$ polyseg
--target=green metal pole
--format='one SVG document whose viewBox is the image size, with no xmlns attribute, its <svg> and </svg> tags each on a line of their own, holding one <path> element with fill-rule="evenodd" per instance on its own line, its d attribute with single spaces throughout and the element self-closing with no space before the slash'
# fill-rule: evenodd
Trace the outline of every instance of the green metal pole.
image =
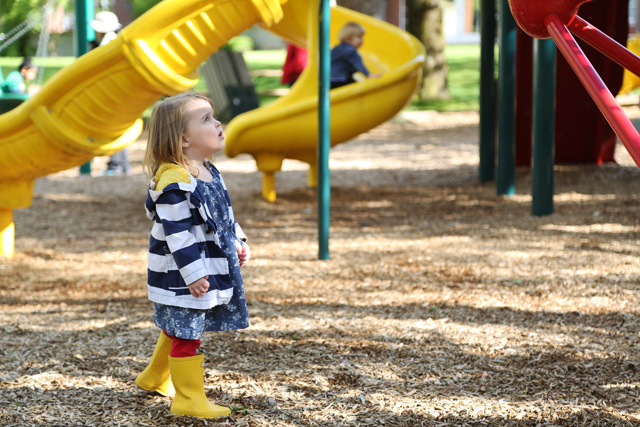
<svg viewBox="0 0 640 427">
<path fill-rule="evenodd" d="M 532 215 L 537 216 L 549 215 L 553 213 L 554 163 L 555 103 L 555 91 L 556 47 L 553 39 L 540 40 L 535 38 L 534 43 L 533 107 L 532 166 Z"/>
<path fill-rule="evenodd" d="M 319 21 L 319 90 L 318 97 L 319 101 L 318 108 L 319 116 L 318 155 L 318 221 L 319 243 L 319 260 L 329 260 L 329 236 L 330 214 L 330 177 L 328 165 L 329 161 L 330 139 L 330 98 L 329 94 L 330 74 L 330 50 L 329 39 L 330 17 L 330 0 L 320 0 Z"/>
<path fill-rule="evenodd" d="M 516 41 L 516 26 L 510 10 L 508 0 L 500 0 L 499 13 L 500 26 L 499 39 L 499 68 L 498 91 L 498 156 L 497 179 L 497 195 L 515 195 L 515 63 Z"/>
<path fill-rule="evenodd" d="M 495 15 L 496 11 L 495 0 L 482 0 L 480 13 L 481 19 L 481 50 L 480 73 L 480 121 L 479 125 L 480 135 L 479 158 L 479 183 L 493 181 L 495 173 L 495 85 L 494 81 L 495 67 L 495 48 L 496 24 Z"/>
<path fill-rule="evenodd" d="M 89 6 L 89 3 L 93 0 L 74 0 L 75 12 L 75 22 L 76 26 L 75 30 L 76 40 L 76 57 L 79 57 L 88 52 L 88 22 L 89 22 L 87 13 L 89 8 L 93 9 L 93 5 Z M 80 173 L 84 175 L 91 174 L 91 162 L 88 162 L 80 166 Z"/>
<path fill-rule="evenodd" d="M 87 26 L 86 24 L 87 32 L 87 42 L 95 39 L 96 35 L 94 30 L 89 23 L 94 19 L 95 13 L 94 2 L 91 0 L 86 0 L 86 18 Z"/>
<path fill-rule="evenodd" d="M 75 0 L 75 4 L 76 44 L 76 57 L 79 57 L 88 52 L 88 21 L 87 12 L 89 0 Z"/>
</svg>

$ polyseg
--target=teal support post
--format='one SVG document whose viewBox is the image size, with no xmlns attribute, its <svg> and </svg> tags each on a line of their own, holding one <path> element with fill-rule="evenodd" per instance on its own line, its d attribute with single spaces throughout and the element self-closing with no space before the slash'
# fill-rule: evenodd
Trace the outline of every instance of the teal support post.
<svg viewBox="0 0 640 427">
<path fill-rule="evenodd" d="M 480 135 L 479 150 L 479 182 L 488 182 L 494 180 L 495 172 L 495 61 L 496 11 L 495 0 L 482 0 L 480 15 L 481 50 L 480 71 L 480 108 L 479 131 Z"/>
<path fill-rule="evenodd" d="M 498 91 L 498 155 L 497 178 L 497 195 L 515 195 L 515 63 L 516 41 L 516 25 L 510 10 L 508 0 L 499 0 L 499 68 Z"/>
<path fill-rule="evenodd" d="M 319 98 L 318 111 L 319 116 L 318 155 L 318 221 L 319 243 L 319 260 L 329 260 L 329 236 L 330 214 L 330 179 L 329 170 L 330 132 L 330 54 L 329 36 L 330 20 L 330 0 L 320 0 L 319 21 Z"/>
<path fill-rule="evenodd" d="M 93 20 L 95 16 L 95 12 L 94 3 L 92 0 L 86 0 L 86 18 L 87 26 L 86 24 L 87 32 L 87 43 L 90 41 L 95 40 L 96 35 L 94 30 L 89 23 Z"/>
<path fill-rule="evenodd" d="M 556 56 L 556 45 L 552 39 L 534 39 L 533 108 L 532 126 L 533 130 L 532 141 L 532 215 L 537 216 L 549 215 L 553 213 L 554 165 L 555 104 Z"/>
<path fill-rule="evenodd" d="M 87 12 L 90 7 L 93 11 L 93 4 L 89 5 L 93 0 L 75 0 L 74 6 L 75 8 L 75 21 L 76 57 L 79 57 L 88 52 L 88 32 L 89 27 L 88 22 L 90 22 L 88 18 Z M 91 162 L 88 162 L 80 166 L 80 173 L 84 175 L 91 174 Z"/>
<path fill-rule="evenodd" d="M 74 4 L 75 8 L 75 30 L 76 52 L 76 57 L 79 57 L 88 52 L 88 19 L 87 12 L 89 0 L 75 0 Z"/>
</svg>

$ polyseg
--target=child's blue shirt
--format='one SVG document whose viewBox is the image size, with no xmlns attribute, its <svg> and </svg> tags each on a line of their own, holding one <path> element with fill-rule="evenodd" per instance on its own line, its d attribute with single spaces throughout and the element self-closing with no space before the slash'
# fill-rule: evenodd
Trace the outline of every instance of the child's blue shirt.
<svg viewBox="0 0 640 427">
<path fill-rule="evenodd" d="M 370 74 L 368 70 L 364 65 L 360 55 L 355 47 L 347 43 L 343 42 L 332 49 L 331 54 L 331 82 L 354 82 L 352 75 L 356 72 L 360 72 L 367 76 Z"/>
</svg>

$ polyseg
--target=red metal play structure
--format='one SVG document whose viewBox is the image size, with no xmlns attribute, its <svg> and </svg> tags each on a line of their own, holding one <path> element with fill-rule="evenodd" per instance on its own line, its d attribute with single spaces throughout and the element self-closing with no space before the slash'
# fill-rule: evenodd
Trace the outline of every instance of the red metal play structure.
<svg viewBox="0 0 640 427">
<path fill-rule="evenodd" d="M 625 147 L 635 162 L 640 168 L 640 136 L 586 56 L 572 35 L 572 33 L 623 67 L 640 76 L 640 58 L 598 29 L 577 15 L 579 7 L 590 0 L 551 0 L 543 2 L 527 0 L 509 0 L 511 11 L 518 25 L 529 35 L 536 38 L 552 38 L 560 51 Z"/>
</svg>

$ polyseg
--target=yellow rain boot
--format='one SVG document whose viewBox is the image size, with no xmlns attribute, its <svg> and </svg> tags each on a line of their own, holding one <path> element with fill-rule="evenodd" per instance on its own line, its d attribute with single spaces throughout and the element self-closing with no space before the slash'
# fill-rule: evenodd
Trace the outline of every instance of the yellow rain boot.
<svg viewBox="0 0 640 427">
<path fill-rule="evenodd" d="M 172 343 L 172 339 L 162 332 L 159 337 L 153 354 L 151 360 L 145 370 L 136 377 L 135 384 L 142 389 L 148 391 L 154 391 L 164 396 L 173 396 L 175 392 L 170 376 L 169 362 L 168 360 Z"/>
<path fill-rule="evenodd" d="M 213 404 L 207 399 L 204 389 L 204 355 L 200 354 L 195 356 L 187 357 L 169 357 L 169 364 L 172 378 L 176 392 L 170 411 L 172 414 L 189 415 L 202 418 L 215 418 L 230 415 L 231 411 L 229 408 Z"/>
</svg>

